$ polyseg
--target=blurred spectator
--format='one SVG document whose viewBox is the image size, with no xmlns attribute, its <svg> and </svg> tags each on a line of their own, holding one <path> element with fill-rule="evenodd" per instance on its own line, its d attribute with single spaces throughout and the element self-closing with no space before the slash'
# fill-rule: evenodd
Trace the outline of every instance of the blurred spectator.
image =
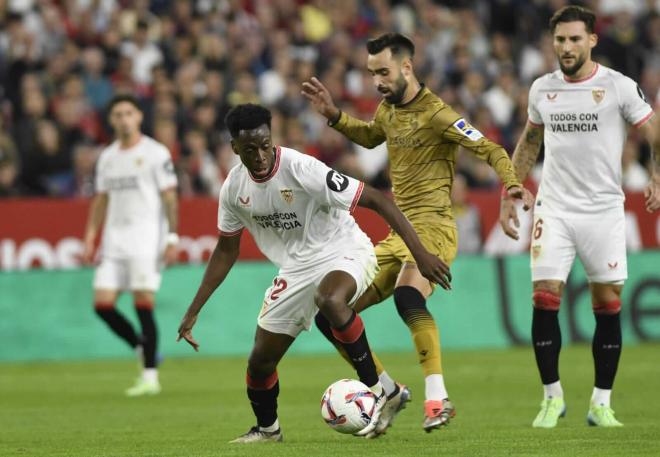
<svg viewBox="0 0 660 457">
<path fill-rule="evenodd" d="M 104 74 L 105 62 L 103 52 L 98 47 L 90 47 L 83 52 L 83 79 L 85 94 L 91 106 L 97 111 L 102 111 L 110 100 L 113 94 L 113 87 L 109 80 Z"/>
<path fill-rule="evenodd" d="M 17 181 L 18 173 L 18 169 L 16 161 L 6 152 L 0 149 L 0 198 L 16 197 L 22 194 L 21 190 Z"/>
<path fill-rule="evenodd" d="M 163 56 L 161 50 L 153 43 L 149 40 L 148 33 L 149 26 L 144 20 L 139 20 L 132 41 L 125 42 L 121 47 L 121 51 L 123 55 L 131 59 L 133 80 L 138 84 L 148 86 L 151 82 L 151 70 L 163 60 Z"/>
<path fill-rule="evenodd" d="M 15 145 L 11 137 L 4 131 L 2 118 L 0 115 L 0 197 L 11 197 L 18 196 L 22 193 L 17 180 L 18 176 L 19 168 L 18 158 Z"/>
<path fill-rule="evenodd" d="M 67 183 L 70 179 L 72 174 L 72 161 L 68 149 L 64 148 L 60 132 L 54 122 L 47 120 L 39 120 L 36 124 L 34 149 L 25 152 L 25 158 L 22 162 L 22 171 L 21 175 L 22 181 L 26 186 L 29 193 L 37 195 L 66 195 Z"/>
<path fill-rule="evenodd" d="M 477 207 L 467 201 L 467 181 L 463 175 L 457 174 L 454 179 L 451 193 L 452 207 L 453 213 L 456 221 L 458 233 L 458 253 L 476 253 L 480 251 L 482 242 L 481 237 L 481 225 L 479 211 Z"/>
<path fill-rule="evenodd" d="M 80 143 L 74 147 L 73 154 L 74 172 L 72 182 L 68 190 L 68 195 L 78 197 L 92 197 L 95 192 L 95 182 L 94 184 L 96 162 L 99 156 L 100 150 L 91 143 Z"/>
</svg>

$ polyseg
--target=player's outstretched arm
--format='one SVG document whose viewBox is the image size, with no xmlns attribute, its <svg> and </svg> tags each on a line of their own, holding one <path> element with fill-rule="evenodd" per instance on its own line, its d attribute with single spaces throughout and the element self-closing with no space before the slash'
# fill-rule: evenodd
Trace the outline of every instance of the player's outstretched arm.
<svg viewBox="0 0 660 457">
<path fill-rule="evenodd" d="M 234 264 L 239 255 L 240 239 L 241 235 L 229 236 L 223 236 L 221 235 L 207 266 L 202 281 L 194 298 L 187 310 L 178 329 L 178 333 L 177 342 L 184 338 L 197 352 L 200 344 L 192 337 L 192 329 L 197 319 L 197 316 L 211 295 L 224 280 Z"/>
<path fill-rule="evenodd" d="M 651 174 L 651 178 L 649 183 L 644 190 L 645 200 L 645 205 L 648 212 L 653 212 L 660 209 L 660 120 L 656 114 L 651 119 L 638 128 L 650 146 L 652 154 Z"/>
<path fill-rule="evenodd" d="M 528 122 L 515 149 L 512 159 L 514 171 L 517 179 L 522 182 L 526 179 L 536 162 L 541 146 L 543 143 L 544 127 L 535 125 Z M 515 198 L 521 198 L 526 210 L 533 205 L 533 196 L 527 189 L 514 187 L 509 189 L 501 200 L 500 214 L 499 221 L 506 235 L 514 239 L 519 239 L 519 235 L 517 229 L 520 225 L 514 201 Z"/>
<path fill-rule="evenodd" d="M 392 229 L 399 234 L 412 254 L 416 262 L 420 273 L 428 280 L 438 284 L 445 289 L 451 289 L 450 283 L 452 278 L 448 267 L 443 261 L 426 250 L 417 235 L 413 227 L 405 216 L 395 204 L 381 193 L 372 187 L 365 185 L 359 200 L 358 205 L 375 211 L 388 222 Z"/>
<path fill-rule="evenodd" d="M 91 203 L 88 220 L 86 226 L 84 238 L 83 263 L 91 263 L 94 257 L 95 241 L 106 214 L 108 203 L 108 194 L 104 192 L 95 195 Z"/>
<path fill-rule="evenodd" d="M 301 94 L 310 101 L 317 111 L 328 119 L 328 124 L 352 141 L 366 148 L 373 148 L 381 144 L 385 141 L 385 134 L 376 121 L 366 122 L 360 120 L 352 117 L 343 112 L 335 105 L 331 95 L 325 86 L 317 79 L 317 78 L 313 77 L 308 81 L 302 83 L 302 87 Z"/>
</svg>

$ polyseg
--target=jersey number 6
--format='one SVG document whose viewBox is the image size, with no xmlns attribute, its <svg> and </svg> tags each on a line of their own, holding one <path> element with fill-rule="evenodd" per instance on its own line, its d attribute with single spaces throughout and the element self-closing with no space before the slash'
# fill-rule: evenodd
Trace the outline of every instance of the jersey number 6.
<svg viewBox="0 0 660 457">
<path fill-rule="evenodd" d="M 543 219 L 538 219 L 534 225 L 533 240 L 537 240 L 541 237 L 543 230 Z"/>
<path fill-rule="evenodd" d="M 278 299 L 280 294 L 287 288 L 287 284 L 286 280 L 279 278 L 275 278 L 273 282 L 273 287 L 272 291 L 270 295 L 270 300 L 274 301 Z"/>
</svg>

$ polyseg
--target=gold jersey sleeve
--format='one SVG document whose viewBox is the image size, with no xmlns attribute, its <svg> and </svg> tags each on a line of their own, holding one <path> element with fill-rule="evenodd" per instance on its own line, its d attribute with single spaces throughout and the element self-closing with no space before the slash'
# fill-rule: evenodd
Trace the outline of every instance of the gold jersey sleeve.
<svg viewBox="0 0 660 457">
<path fill-rule="evenodd" d="M 386 102 L 380 104 L 371 122 L 361 121 L 343 113 L 333 127 L 354 142 L 368 148 L 372 148 L 387 140 L 390 174 L 394 197 L 397 204 L 409 219 L 438 216 L 449 221 L 453 220 L 450 197 L 458 146 L 462 145 L 493 166 L 507 188 L 518 184 L 512 164 L 505 151 L 498 145 L 481 136 L 477 130 L 472 128 L 476 134 L 471 133 L 468 122 L 462 132 L 455 124 L 462 119 L 454 110 L 426 88 L 422 88 L 413 100 L 403 105 L 392 105 Z"/>
</svg>

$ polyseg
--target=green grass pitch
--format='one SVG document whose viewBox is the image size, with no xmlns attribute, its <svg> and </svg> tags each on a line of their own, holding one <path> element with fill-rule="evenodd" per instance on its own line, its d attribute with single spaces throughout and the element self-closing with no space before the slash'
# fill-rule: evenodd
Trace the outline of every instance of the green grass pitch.
<svg viewBox="0 0 660 457">
<path fill-rule="evenodd" d="M 196 357 L 166 360 L 160 373 L 164 392 L 158 397 L 129 399 L 122 394 L 138 372 L 134 360 L 63 363 L 0 364 L 0 456 L 182 456 L 289 456 L 551 456 L 660 456 L 660 381 L 659 344 L 625 347 L 612 404 L 625 428 L 610 430 L 587 427 L 585 417 L 593 380 L 590 346 L 572 346 L 562 352 L 561 372 L 569 413 L 554 430 L 533 430 L 530 425 L 542 396 L 530 348 L 501 351 L 450 352 L 443 357 L 448 387 L 459 414 L 449 427 L 426 435 L 421 429 L 423 392 L 422 376 L 413 354 L 381 354 L 389 372 L 412 387 L 414 401 L 401 413 L 392 429 L 382 439 L 371 441 L 341 435 L 329 429 L 320 418 L 319 401 L 324 388 L 334 380 L 354 376 L 339 358 L 331 355 L 286 358 L 279 368 L 281 382 L 280 415 L 285 442 L 254 445 L 230 445 L 226 442 L 247 430 L 255 422 L 244 391 L 245 360 Z"/>
</svg>

